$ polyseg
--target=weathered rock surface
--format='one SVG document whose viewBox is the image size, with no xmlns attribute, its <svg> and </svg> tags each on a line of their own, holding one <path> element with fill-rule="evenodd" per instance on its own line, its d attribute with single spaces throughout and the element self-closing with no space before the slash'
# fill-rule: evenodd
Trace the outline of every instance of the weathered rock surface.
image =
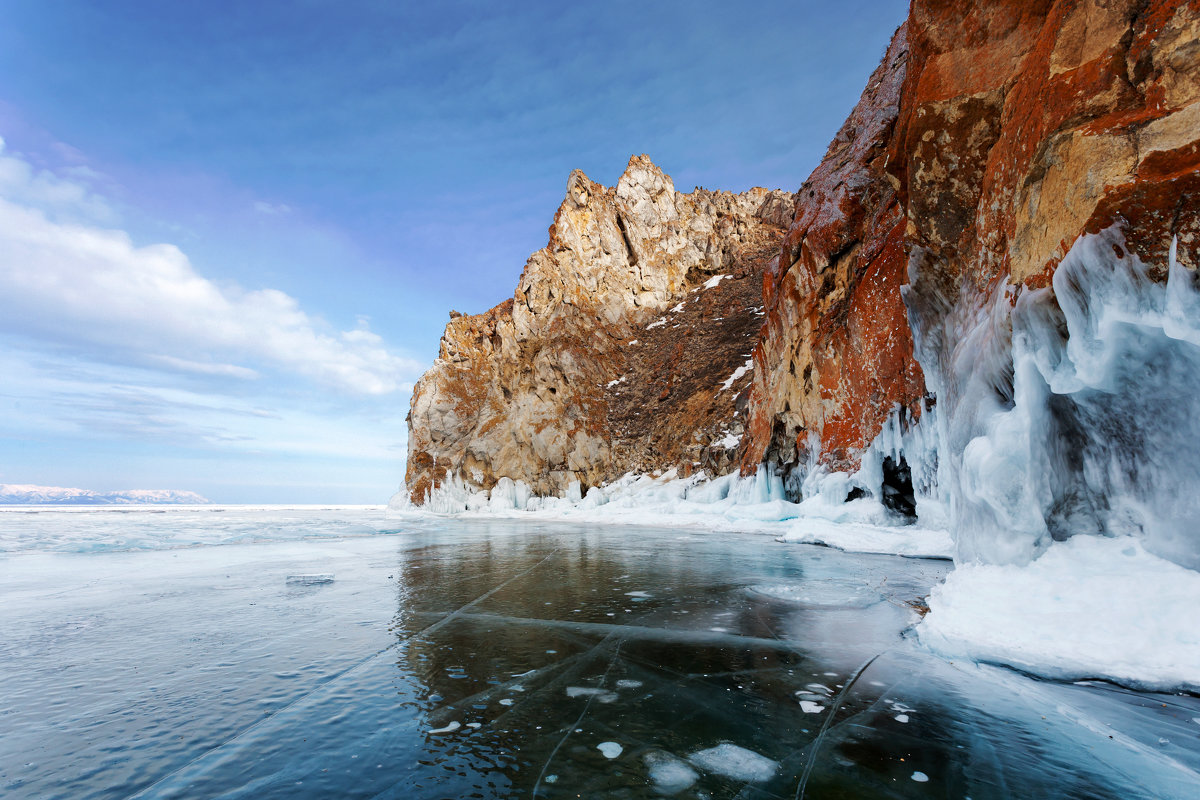
<svg viewBox="0 0 1200 800">
<path fill-rule="evenodd" d="M 905 214 L 887 170 L 889 144 L 899 112 L 908 56 L 906 27 L 900 28 L 854 110 L 829 147 L 826 157 L 798 192 L 797 212 L 779 255 L 764 278 L 765 328 L 756 354 L 743 467 L 749 472 L 765 461 L 786 471 L 807 465 L 811 456 L 832 469 L 850 470 L 899 402 L 918 414 L 917 402 L 925 393 L 922 373 L 913 358 L 912 341 L 899 288 L 906 281 Z"/>
<path fill-rule="evenodd" d="M 415 388 L 412 402 L 406 486 L 417 503 L 449 473 L 476 489 L 489 489 L 502 477 L 525 481 L 537 494 L 562 494 L 577 480 L 583 490 L 631 471 L 646 472 L 670 468 L 728 471 L 736 465 L 741 427 L 736 408 L 750 379 L 744 366 L 757 341 L 762 266 L 777 250 L 782 227 L 792 216 L 792 195 L 758 188 L 742 194 L 702 190 L 683 195 L 646 156 L 634 156 L 615 188 L 602 187 L 575 170 L 549 232 L 549 244 L 529 258 L 513 298 L 481 315 L 453 315 L 441 342 L 439 357 Z"/>
<path fill-rule="evenodd" d="M 908 22 L 897 32 L 879 68 L 825 158 L 800 191 L 797 212 L 775 269 L 769 270 L 764 285 L 766 327 L 757 352 L 743 470 L 767 461 L 786 470 L 811 458 L 832 469 L 851 469 L 892 409 L 903 406 L 915 417 L 926 386 L 916 362 L 906 311 L 918 327 L 917 353 L 942 406 L 955 404 L 960 393 L 943 376 L 972 374 L 972 366 L 955 362 L 967 322 L 1007 284 L 1012 303 L 1024 288 L 1046 287 L 1059 261 L 1079 235 L 1123 223 L 1130 248 L 1148 264 L 1165 265 L 1172 237 L 1178 236 L 1180 263 L 1196 268 L 1200 234 L 1200 3 L 1177 0 L 992 0 L 973 4 L 914 0 Z M 985 376 L 1001 395 L 1011 391 L 1011 373 Z M 1003 323 L 991 346 L 998 351 L 1009 347 Z M 902 303 L 900 285 L 911 284 Z"/>
</svg>

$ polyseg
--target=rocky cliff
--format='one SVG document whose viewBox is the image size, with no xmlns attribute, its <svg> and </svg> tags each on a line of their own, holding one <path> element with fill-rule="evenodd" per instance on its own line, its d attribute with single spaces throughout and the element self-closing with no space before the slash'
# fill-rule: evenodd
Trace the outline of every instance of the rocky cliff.
<svg viewBox="0 0 1200 800">
<path fill-rule="evenodd" d="M 908 28 L 910 54 L 897 124 L 888 144 L 889 168 L 907 215 L 908 283 L 904 297 L 928 388 L 937 394 L 942 491 L 952 500 L 959 557 L 990 561 L 1027 561 L 1050 541 L 1081 533 L 1140 532 L 1164 556 L 1192 550 L 1200 517 L 1189 483 L 1200 479 L 1195 388 L 1200 360 L 1195 270 L 1200 261 L 1200 5 L 1196 0 L 1039 0 L 961 4 L 914 2 Z"/>
<path fill-rule="evenodd" d="M 567 194 L 550 228 L 548 246 L 529 257 L 513 297 L 481 315 L 451 314 L 436 363 L 416 385 L 412 402 L 406 486 L 417 503 L 449 473 L 475 489 L 491 489 L 501 477 L 524 481 L 536 494 L 562 494 L 612 480 L 626 473 L 668 469 L 726 472 L 736 467 L 742 424 L 737 409 L 745 405 L 749 358 L 755 346 L 761 321 L 761 277 L 766 261 L 777 253 L 783 226 L 792 218 L 793 196 L 757 188 L 741 195 L 700 189 L 685 195 L 645 156 L 634 156 L 614 189 L 598 185 L 577 170 L 568 177 Z"/>
<path fill-rule="evenodd" d="M 923 375 L 913 356 L 913 344 L 899 287 L 906 282 L 905 211 L 889 167 L 888 147 L 895 130 L 909 58 L 907 26 L 900 27 L 856 107 L 833 140 L 823 161 L 800 189 L 796 215 L 764 281 L 765 327 L 755 359 L 743 469 L 748 472 L 765 462 L 797 479 L 815 464 L 835 470 L 854 471 L 860 457 L 898 405 L 919 416 L 919 401 L 925 393 Z M 788 482 L 793 494 L 799 492 L 798 481 Z"/>
<path fill-rule="evenodd" d="M 764 463 L 787 476 L 794 495 L 814 472 L 854 473 L 882 431 L 911 428 L 936 404 L 936 460 L 958 522 L 993 531 L 1025 526 L 1034 538 L 1143 522 L 1108 499 L 1118 489 L 1148 503 L 1147 471 L 1135 467 L 1157 440 L 1141 427 L 1131 385 L 1152 385 L 1192 356 L 1145 343 L 1106 355 L 1104 379 L 1079 375 L 1082 347 L 1095 354 L 1116 347 L 1100 328 L 1101 311 L 1127 323 L 1160 308 L 1146 326 L 1177 343 L 1187 319 L 1164 320 L 1167 306 L 1188 309 L 1200 258 L 1200 0 L 914 0 L 909 16 L 820 165 L 793 198 L 777 193 L 679 195 L 649 162 L 635 158 L 615 190 L 602 189 L 575 173 L 546 248 L 530 259 L 514 300 L 484 315 L 451 321 L 439 359 L 414 396 L 408 485 L 417 498 L 448 469 L 485 488 L 502 475 L 526 480 L 539 492 L 562 492 L 572 479 L 588 485 L 622 473 L 670 467 L 755 470 Z M 887 469 L 857 481 L 856 492 L 885 496 L 906 481 L 903 449 L 895 446 Z M 1183 426 L 1194 402 L 1159 412 Z M 1013 503 L 1034 509 L 1028 519 L 1011 517 Z M 718 273 L 735 276 L 711 289 L 699 289 Z M 714 392 L 727 376 L 737 376 L 727 392 Z M 761 296 L 747 288 L 761 273 Z M 1010 444 L 994 439 L 1007 424 Z M 752 370 L 739 369 L 752 347 Z M 1126 415 L 1114 424 L 1103 409 Z"/>
</svg>

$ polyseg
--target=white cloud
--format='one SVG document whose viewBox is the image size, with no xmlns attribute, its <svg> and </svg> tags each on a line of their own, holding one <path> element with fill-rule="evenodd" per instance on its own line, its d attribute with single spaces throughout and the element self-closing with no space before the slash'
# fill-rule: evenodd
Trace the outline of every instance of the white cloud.
<svg viewBox="0 0 1200 800">
<path fill-rule="evenodd" d="M 42 209 L 59 218 L 82 220 L 111 224 L 118 218 L 111 205 L 103 198 L 95 194 L 84 182 L 67 179 L 47 170 L 39 170 L 20 157 L 5 153 L 5 141 L 0 137 L 0 196 L 13 202 Z M 99 174 L 84 167 L 75 166 L 67 169 L 84 178 L 82 170 L 99 178 Z"/>
<path fill-rule="evenodd" d="M 243 379 L 256 379 L 261 376 L 254 370 L 236 365 L 206 362 L 199 362 L 166 355 L 160 355 L 149 358 L 150 362 L 157 362 L 175 370 L 205 375 L 227 376 Z"/>
<path fill-rule="evenodd" d="M 194 373 L 254 379 L 262 368 L 281 370 L 356 394 L 384 394 L 407 388 L 422 368 L 418 362 L 391 352 L 380 337 L 363 326 L 341 333 L 301 309 L 295 299 L 277 290 L 220 286 L 198 274 L 184 253 L 172 244 L 136 245 L 124 231 L 103 227 L 114 215 L 106 201 L 78 182 L 33 167 L 19 156 L 5 154 L 0 139 L 0 326 L 12 332 L 61 344 L 97 348 L 134 362 Z"/>
<path fill-rule="evenodd" d="M 273 204 L 262 201 L 258 201 L 254 203 L 254 210 L 260 213 L 271 216 L 277 216 L 289 214 L 292 211 L 291 207 L 285 204 Z"/>
</svg>

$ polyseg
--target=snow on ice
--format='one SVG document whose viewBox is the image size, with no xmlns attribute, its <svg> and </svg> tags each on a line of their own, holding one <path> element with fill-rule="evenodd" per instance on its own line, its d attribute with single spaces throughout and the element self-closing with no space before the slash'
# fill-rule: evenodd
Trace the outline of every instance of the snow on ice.
<svg viewBox="0 0 1200 800">
<path fill-rule="evenodd" d="M 1052 548 L 1029 565 L 960 565 L 929 597 L 930 612 L 918 630 L 921 642 L 947 658 L 999 663 L 1065 680 L 1102 676 L 1144 689 L 1200 689 L 1200 630 L 1191 611 L 1200 607 L 1200 574 L 1151 554 L 1136 537 L 1109 538 L 1077 536 Z"/>
</svg>

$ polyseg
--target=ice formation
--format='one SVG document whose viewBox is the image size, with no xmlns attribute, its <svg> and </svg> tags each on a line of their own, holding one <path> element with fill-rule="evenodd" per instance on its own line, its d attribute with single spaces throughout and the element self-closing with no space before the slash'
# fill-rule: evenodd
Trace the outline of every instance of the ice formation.
<svg viewBox="0 0 1200 800">
<path fill-rule="evenodd" d="M 1194 276 L 1176 262 L 1173 246 L 1165 284 L 1152 280 L 1149 267 L 1126 247 L 1120 228 L 1115 227 L 1079 239 L 1055 272 L 1051 288 L 1014 294 L 1006 284 L 997 289 L 989 305 L 973 310 L 960 306 L 938 330 L 930 330 L 919 313 L 912 318 L 919 354 L 928 382 L 939 398 L 940 479 L 947 498 L 960 563 L 1027 564 L 1053 543 L 1081 534 L 1141 536 L 1149 551 L 1193 569 L 1200 566 L 1200 448 L 1200 297 Z"/>
<path fill-rule="evenodd" d="M 535 496 L 524 482 L 501 478 L 490 492 L 473 490 L 449 474 L 442 485 L 430 492 L 427 502 L 418 508 L 411 505 L 405 492 L 395 494 L 388 509 L 392 518 L 430 513 L 475 515 L 491 517 L 522 517 L 533 513 L 542 518 L 581 522 L 688 527 L 700 529 L 768 533 L 783 541 L 817 543 L 858 552 L 949 558 L 953 546 L 946 530 L 905 524 L 903 519 L 868 496 L 845 502 L 851 475 L 822 473 L 813 484 L 816 494 L 799 503 L 791 502 L 781 477 L 765 467 L 744 478 L 734 474 L 711 478 L 701 472 L 682 479 L 671 470 L 659 477 L 629 474 L 610 484 L 563 498 Z"/>
<path fill-rule="evenodd" d="M 1149 553 L 1136 537 L 1077 536 L 1051 548 L 1029 565 L 965 565 L 952 572 L 942 586 L 935 587 L 929 599 L 930 612 L 917 630 L 922 644 L 950 659 L 1001 663 L 1063 680 L 1104 677 L 1144 689 L 1200 688 L 1200 633 L 1189 611 L 1200 607 L 1200 574 Z"/>
<path fill-rule="evenodd" d="M 1172 244 L 1164 284 L 1126 245 L 1120 227 L 1080 237 L 1054 273 L 1051 288 L 1018 293 L 1002 284 L 985 307 L 969 309 L 961 305 L 934 329 L 917 313 L 912 321 L 928 384 L 938 395 L 939 480 L 949 505 L 958 569 L 930 596 L 930 613 L 919 628 L 921 642 L 948 657 L 1001 663 L 1057 678 L 1100 677 L 1146 688 L 1200 687 L 1200 639 L 1183 610 L 1200 604 L 1200 448 L 1200 297 L 1195 276 L 1179 264 Z"/>
</svg>

